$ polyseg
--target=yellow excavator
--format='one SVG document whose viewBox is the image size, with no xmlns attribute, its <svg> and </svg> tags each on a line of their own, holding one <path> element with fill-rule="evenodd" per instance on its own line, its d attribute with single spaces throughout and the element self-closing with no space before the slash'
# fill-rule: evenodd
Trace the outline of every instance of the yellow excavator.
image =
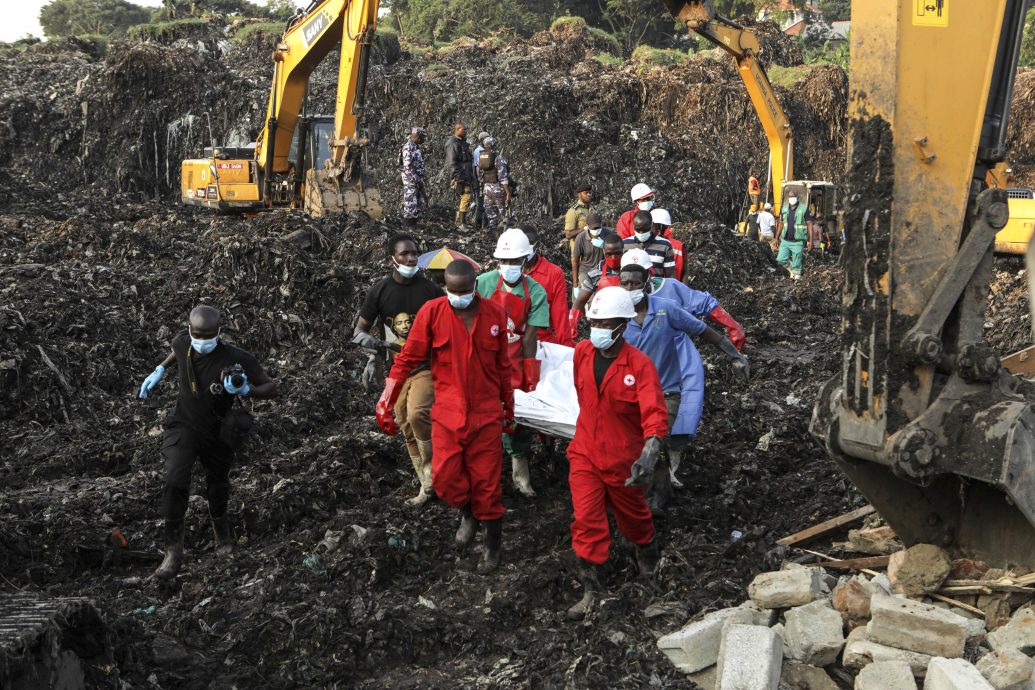
<svg viewBox="0 0 1035 690">
<path fill-rule="evenodd" d="M 836 186 L 828 181 L 794 179 L 793 133 L 791 125 L 778 100 L 768 77 L 758 58 L 761 48 L 758 37 L 749 30 L 718 14 L 710 0 L 664 0 L 664 4 L 675 19 L 685 23 L 688 29 L 722 49 L 732 56 L 767 138 L 770 152 L 769 173 L 772 186 L 773 204 L 776 214 L 781 209 L 784 192 L 793 190 L 814 215 L 814 226 L 824 236 L 813 238 L 818 247 L 821 238 L 834 243 L 840 238 L 840 230 Z M 742 220 L 739 227 L 742 233 L 746 231 L 746 221 Z"/>
<path fill-rule="evenodd" d="M 383 218 L 383 210 L 374 172 L 365 167 L 365 139 L 359 135 L 358 122 L 363 112 L 370 51 L 375 32 L 379 0 L 313 0 L 307 9 L 292 17 L 273 54 L 274 72 L 264 127 L 255 142 L 245 147 L 214 146 L 205 149 L 203 158 L 184 160 L 181 169 L 181 202 L 226 211 L 246 212 L 277 207 L 303 208 L 310 215 L 317 216 L 361 210 L 377 220 Z M 306 117 L 304 109 L 310 74 L 339 43 L 341 52 L 335 115 Z"/>
</svg>

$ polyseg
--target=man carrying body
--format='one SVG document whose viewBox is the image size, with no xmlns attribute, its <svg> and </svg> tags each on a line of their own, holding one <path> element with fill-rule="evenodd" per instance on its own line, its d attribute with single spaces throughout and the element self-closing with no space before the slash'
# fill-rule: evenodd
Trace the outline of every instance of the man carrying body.
<svg viewBox="0 0 1035 690">
<path fill-rule="evenodd" d="M 416 241 L 410 236 L 398 236 L 389 241 L 389 262 L 392 269 L 391 273 L 369 289 L 360 311 L 352 342 L 375 353 L 375 357 L 386 351 L 397 353 L 403 349 L 397 342 L 387 343 L 381 339 L 389 333 L 394 334 L 393 341 L 406 338 L 396 323 L 409 330 L 415 316 L 426 303 L 443 296 L 443 290 L 419 273 L 417 263 L 419 252 Z M 423 505 L 432 494 L 432 453 L 430 413 L 434 399 L 433 385 L 429 362 L 425 361 L 416 367 L 404 381 L 400 389 L 394 414 L 403 433 L 409 457 L 420 486 L 418 495 L 408 500 L 407 504 L 416 507 Z M 376 336 L 370 330 L 377 324 Z"/>
<path fill-rule="evenodd" d="M 512 388 L 530 392 L 534 390 L 539 381 L 541 362 L 536 358 L 538 329 L 550 327 L 550 316 L 547 293 L 539 283 L 523 273 L 530 251 L 530 245 L 525 234 L 516 227 L 503 232 L 498 239 L 494 255 L 499 264 L 499 269 L 478 275 L 475 288 L 480 296 L 503 307 L 506 314 L 506 327 Z M 534 497 L 535 493 L 530 483 L 529 463 L 534 435 L 527 427 L 519 426 L 503 436 L 503 447 L 512 460 L 512 473 L 515 486 L 525 497 Z"/>
<path fill-rule="evenodd" d="M 771 212 L 772 208 L 772 204 L 766 201 L 762 211 L 758 213 L 757 217 L 760 239 L 768 244 L 772 245 L 775 238 L 774 230 L 776 225 L 776 218 Z"/>
<path fill-rule="evenodd" d="M 777 227 L 778 246 L 777 263 L 789 270 L 790 276 L 793 280 L 800 280 L 802 273 L 804 251 L 812 249 L 812 217 L 805 204 L 799 205 L 797 193 L 791 190 L 787 197 L 787 203 L 783 207 Z"/>
<path fill-rule="evenodd" d="M 484 148 L 479 155 L 476 163 L 478 180 L 480 187 L 485 211 L 487 227 L 494 232 L 502 220 L 505 230 L 507 225 L 506 210 L 510 203 L 511 195 L 509 183 L 509 165 L 505 157 L 496 150 L 497 141 L 493 138 L 489 137 L 484 140 Z"/>
<path fill-rule="evenodd" d="M 653 190 L 647 185 L 643 183 L 637 183 L 631 190 L 630 195 L 635 206 L 621 215 L 616 226 L 616 231 L 623 240 L 632 237 L 634 232 L 633 223 L 634 216 L 639 211 L 645 211 L 649 213 L 653 208 L 655 201 L 655 195 Z"/>
<path fill-rule="evenodd" d="M 470 149 L 466 139 L 466 126 L 459 122 L 454 125 L 454 133 L 447 141 L 445 147 L 445 170 L 451 181 L 451 185 L 458 199 L 458 207 L 455 219 L 457 227 L 461 229 L 465 229 L 466 217 L 470 207 L 473 185 L 473 161 Z"/>
<path fill-rule="evenodd" d="M 538 330 L 538 340 L 573 347 L 574 343 L 570 335 L 570 326 L 568 320 L 569 310 L 567 298 L 567 282 L 560 267 L 550 261 L 540 254 L 540 239 L 537 229 L 528 223 L 519 228 L 524 232 L 530 245 L 529 257 L 524 269 L 526 274 L 542 286 L 546 292 L 548 301 L 550 326 Z"/>
<path fill-rule="evenodd" d="M 585 227 L 577 234 L 572 242 L 571 254 L 572 282 L 574 287 L 573 299 L 578 300 L 581 284 L 592 270 L 597 269 L 603 260 L 603 248 L 602 225 L 600 217 L 596 212 L 590 212 L 585 218 Z"/>
<path fill-rule="evenodd" d="M 603 249 L 603 258 L 596 268 L 590 270 L 579 286 L 579 294 L 575 301 L 569 314 L 569 324 L 573 341 L 577 336 L 578 329 L 585 307 L 590 301 L 597 290 L 609 286 L 619 286 L 618 277 L 621 265 L 621 260 L 625 249 L 623 241 L 616 233 L 603 233 L 600 237 Z"/>
<path fill-rule="evenodd" d="M 425 185 L 425 165 L 422 151 L 419 147 L 426 139 L 426 131 L 421 127 L 413 127 L 409 138 L 402 148 L 401 158 L 402 164 L 401 173 L 403 188 L 403 223 L 411 228 L 416 228 L 417 222 L 423 215 L 426 202 Z"/>
<path fill-rule="evenodd" d="M 649 211 L 637 211 L 633 218 L 633 236 L 624 240 L 625 252 L 636 248 L 643 249 L 651 257 L 654 267 L 655 275 L 670 277 L 675 276 L 675 257 L 672 245 L 667 239 L 655 235 L 653 228 L 653 220 Z"/>
<path fill-rule="evenodd" d="M 393 436 L 398 431 L 393 412 L 402 388 L 412 371 L 430 359 L 435 401 L 432 410 L 433 481 L 435 493 L 450 506 L 461 509 L 462 518 L 454 540 L 460 549 L 472 543 L 479 522 L 485 525 L 485 547 L 477 571 L 486 574 L 498 568 L 501 552 L 502 519 L 504 511 L 500 481 L 502 456 L 500 437 L 505 427 L 512 425 L 514 412 L 507 339 L 507 319 L 503 308 L 475 294 L 475 269 L 466 260 L 451 261 L 445 270 L 446 296 L 432 300 L 418 311 L 403 351 L 397 355 L 375 412 L 380 429 Z"/>
<path fill-rule="evenodd" d="M 276 397 L 278 388 L 252 354 L 220 340 L 221 314 L 214 307 L 201 305 L 190 312 L 188 329 L 174 337 L 171 352 L 140 387 L 139 397 L 144 400 L 163 377 L 168 366 L 175 362 L 178 368 L 178 394 L 176 405 L 165 421 L 161 454 L 165 457 L 165 484 L 163 492 L 163 507 L 166 548 L 165 557 L 154 575 L 161 579 L 173 579 L 180 570 L 183 559 L 184 522 L 188 504 L 192 469 L 195 461 L 200 461 L 206 472 L 209 512 L 219 554 L 231 553 L 234 541 L 227 511 L 230 489 L 229 474 L 235 454 L 222 431 L 224 417 L 229 414 L 238 396 L 265 399 Z M 243 368 L 243 374 L 229 371 L 237 366 Z"/>
<path fill-rule="evenodd" d="M 586 227 L 588 217 L 591 212 L 590 204 L 592 200 L 592 189 L 590 184 L 583 184 L 576 191 L 576 201 L 568 209 L 565 215 L 564 226 L 564 236 L 570 248 L 575 237 Z"/>
<path fill-rule="evenodd" d="M 578 343 L 574 355 L 574 381 L 580 408 L 573 440 L 568 448 L 570 488 L 575 517 L 571 525 L 572 546 L 578 559 L 578 577 L 585 591 L 582 600 L 567 610 L 567 618 L 580 621 L 590 609 L 600 588 L 600 572 L 608 559 L 611 538 L 607 512 L 609 507 L 619 530 L 636 548 L 636 559 L 641 576 L 651 574 L 659 558 L 653 518 L 642 489 L 653 474 L 669 426 L 659 375 L 648 357 L 627 343 L 622 335 L 635 312 L 629 294 L 616 286 L 601 289 L 594 297 L 588 313 L 591 325 L 591 339 Z"/>
</svg>

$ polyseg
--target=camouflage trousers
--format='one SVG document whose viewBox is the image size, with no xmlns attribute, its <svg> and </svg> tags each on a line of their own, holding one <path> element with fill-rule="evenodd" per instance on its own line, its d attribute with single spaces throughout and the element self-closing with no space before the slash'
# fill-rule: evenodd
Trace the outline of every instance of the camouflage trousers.
<svg viewBox="0 0 1035 690">
<path fill-rule="evenodd" d="M 403 182 L 403 218 L 408 219 L 413 219 L 420 218 L 423 214 L 426 201 L 423 191 L 418 187 L 416 183 Z"/>
<path fill-rule="evenodd" d="M 502 217 L 505 228 L 506 226 L 505 209 L 506 195 L 502 185 L 498 183 L 486 183 L 483 187 L 483 203 L 486 221 L 488 228 L 494 230 L 497 228 Z"/>
</svg>

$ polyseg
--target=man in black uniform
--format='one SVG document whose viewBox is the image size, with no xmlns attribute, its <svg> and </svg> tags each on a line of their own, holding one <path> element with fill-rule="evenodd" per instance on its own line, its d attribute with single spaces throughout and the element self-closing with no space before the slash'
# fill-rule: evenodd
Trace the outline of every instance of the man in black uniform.
<svg viewBox="0 0 1035 690">
<path fill-rule="evenodd" d="M 388 250 L 391 273 L 369 289 L 359 315 L 352 342 L 372 352 L 374 357 L 386 351 L 397 352 L 401 350 L 417 312 L 427 301 L 444 296 L 443 290 L 419 273 L 417 243 L 411 236 L 401 235 L 390 240 Z M 430 413 L 434 398 L 434 392 L 429 361 L 417 367 L 404 383 L 395 408 L 395 414 L 407 445 L 408 454 L 420 485 L 419 494 L 406 503 L 415 507 L 422 506 L 432 494 L 431 462 L 432 458 Z M 367 387 L 374 376 L 374 361 L 369 361 L 363 375 L 363 382 Z M 375 323 L 379 327 L 371 334 Z"/>
<path fill-rule="evenodd" d="M 190 312 L 188 329 L 178 334 L 172 341 L 172 351 L 141 386 L 139 397 L 145 399 L 163 377 L 167 366 L 175 362 L 178 368 L 178 395 L 176 405 L 166 419 L 162 447 L 165 464 L 165 484 L 163 495 L 166 547 L 165 558 L 155 573 L 157 578 L 172 579 L 180 571 L 183 558 L 184 519 L 188 505 L 192 468 L 197 459 L 206 470 L 209 511 L 219 553 L 226 555 L 232 551 L 233 539 L 231 527 L 226 514 L 230 490 L 229 473 L 233 460 L 233 449 L 220 438 L 223 419 L 232 408 L 237 396 L 267 399 L 277 396 L 277 385 L 269 377 L 252 354 L 220 340 L 221 314 L 211 306 L 198 306 Z M 237 364 L 243 369 L 243 381 L 237 386 L 229 372 Z"/>
</svg>

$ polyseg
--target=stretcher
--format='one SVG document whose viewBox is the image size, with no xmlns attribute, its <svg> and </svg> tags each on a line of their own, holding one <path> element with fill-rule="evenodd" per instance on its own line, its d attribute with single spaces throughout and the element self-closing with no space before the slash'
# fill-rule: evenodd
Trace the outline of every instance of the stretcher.
<svg viewBox="0 0 1035 690">
<path fill-rule="evenodd" d="M 574 348 L 556 344 L 539 342 L 536 357 L 542 362 L 540 380 L 535 391 L 528 393 L 515 389 L 515 418 L 518 423 L 549 435 L 567 439 L 573 439 L 579 411 L 579 404 L 574 384 L 573 363 Z"/>
</svg>

